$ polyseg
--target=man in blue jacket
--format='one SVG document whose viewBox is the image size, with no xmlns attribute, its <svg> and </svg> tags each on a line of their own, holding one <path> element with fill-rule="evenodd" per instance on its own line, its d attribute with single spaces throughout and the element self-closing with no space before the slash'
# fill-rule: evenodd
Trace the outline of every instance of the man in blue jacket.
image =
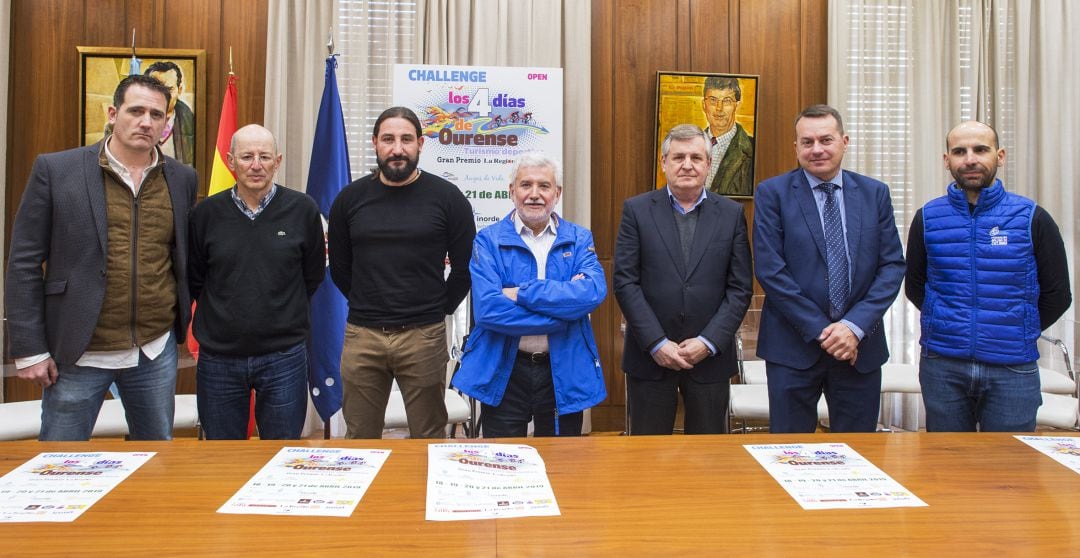
<svg viewBox="0 0 1080 558">
<path fill-rule="evenodd" d="M 947 189 L 946 195 L 931 201 L 916 213 L 909 234 L 905 294 L 921 311 L 921 342 L 920 376 L 928 431 L 1033 431 L 1042 401 L 1036 343 L 1041 331 L 1053 324 L 1070 306 L 1069 268 L 1059 228 L 1047 211 L 1030 199 L 1007 191 L 996 175 L 1006 156 L 993 127 L 971 120 L 954 127 L 947 136 L 947 150 L 943 161 L 955 180 Z"/>
<path fill-rule="evenodd" d="M 562 176 L 560 162 L 542 153 L 528 152 L 519 156 L 511 170 L 509 192 L 516 209 L 501 221 L 481 231 L 476 237 L 470 266 L 475 324 L 465 348 L 461 366 L 452 385 L 482 403 L 483 437 L 526 437 L 528 423 L 533 420 L 535 436 L 575 436 L 581 433 L 584 410 L 601 402 L 607 395 L 589 315 L 606 297 L 606 282 L 589 230 L 562 219 L 553 210 L 562 193 Z"/>
</svg>

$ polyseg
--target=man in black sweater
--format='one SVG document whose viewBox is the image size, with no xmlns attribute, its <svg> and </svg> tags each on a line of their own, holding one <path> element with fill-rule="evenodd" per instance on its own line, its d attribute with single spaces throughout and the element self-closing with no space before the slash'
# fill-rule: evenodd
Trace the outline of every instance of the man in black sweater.
<svg viewBox="0 0 1080 558">
<path fill-rule="evenodd" d="M 328 250 L 331 278 L 348 300 L 349 308 L 342 353 L 343 411 L 349 438 L 381 438 L 392 380 L 396 379 L 403 395 L 411 437 L 444 438 L 447 415 L 444 399 L 448 354 L 445 333 L 445 316 L 455 310 L 471 287 L 468 267 L 475 231 L 471 206 L 456 186 L 443 179 L 416 169 L 424 138 L 418 118 L 410 109 L 395 106 L 383 112 L 376 121 L 372 138 L 379 169 L 344 188 L 331 207 L 328 230 Z M 448 276 L 444 273 L 447 257 L 451 268 Z"/>
<path fill-rule="evenodd" d="M 201 348 L 197 366 L 197 396 L 200 421 L 208 439 L 244 439 L 247 435 L 251 390 L 256 392 L 255 417 L 261 439 L 295 439 L 300 437 L 307 408 L 307 339 L 310 330 L 309 302 L 325 275 L 325 247 L 321 218 L 317 204 L 308 195 L 273 184 L 273 177 L 283 158 L 270 131 L 256 124 L 240 128 L 233 136 L 227 162 L 237 179 L 235 187 L 211 196 L 195 207 L 190 218 L 189 284 L 192 297 L 197 303 L 193 329 Z"/>
</svg>

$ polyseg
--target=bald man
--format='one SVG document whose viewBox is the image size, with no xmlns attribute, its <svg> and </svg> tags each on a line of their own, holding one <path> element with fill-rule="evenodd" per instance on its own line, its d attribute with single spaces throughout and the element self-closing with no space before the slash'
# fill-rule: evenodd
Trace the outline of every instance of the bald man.
<svg viewBox="0 0 1080 558">
<path fill-rule="evenodd" d="M 232 137 L 227 163 L 237 178 L 235 187 L 211 196 L 196 206 L 190 218 L 189 284 L 192 298 L 197 301 L 193 332 L 201 347 L 196 369 L 199 416 L 208 439 L 246 439 L 251 392 L 255 390 L 255 418 L 261 439 L 299 439 L 306 413 L 307 339 L 310 331 L 309 302 L 325 275 L 325 248 L 323 228 L 317 204 L 307 195 L 275 184 L 272 180 L 283 158 L 270 131 L 256 124 L 240 128 Z"/>
<path fill-rule="evenodd" d="M 944 196 L 931 201 L 916 213 L 909 233 L 905 295 L 921 310 L 921 343 L 920 376 L 928 431 L 1034 431 L 1041 398 L 1037 343 L 1040 332 L 1054 323 L 1072 303 L 1066 254 L 1059 230 L 1049 213 L 1029 199 L 1006 191 L 996 174 L 1007 158 L 994 129 L 983 123 L 970 121 L 959 124 L 948 133 L 944 163 L 954 179 Z"/>
</svg>

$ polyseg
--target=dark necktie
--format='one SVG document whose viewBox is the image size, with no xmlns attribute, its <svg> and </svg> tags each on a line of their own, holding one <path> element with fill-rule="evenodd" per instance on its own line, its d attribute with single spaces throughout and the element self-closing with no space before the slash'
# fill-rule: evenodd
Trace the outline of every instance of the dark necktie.
<svg viewBox="0 0 1080 558">
<path fill-rule="evenodd" d="M 849 279 L 848 264 L 843 229 L 839 207 L 834 191 L 840 187 L 830 183 L 823 183 L 815 187 L 825 193 L 825 200 L 823 212 L 824 230 L 828 278 L 828 292 L 830 304 L 830 319 L 836 321 L 843 317 L 849 292 Z"/>
<path fill-rule="evenodd" d="M 716 145 L 718 141 L 716 137 L 711 137 L 711 145 L 714 146 Z"/>
</svg>

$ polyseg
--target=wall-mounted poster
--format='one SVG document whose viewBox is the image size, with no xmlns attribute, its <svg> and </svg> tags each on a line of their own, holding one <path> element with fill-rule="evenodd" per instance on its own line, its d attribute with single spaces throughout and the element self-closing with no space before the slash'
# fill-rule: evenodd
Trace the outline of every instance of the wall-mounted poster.
<svg viewBox="0 0 1080 558">
<path fill-rule="evenodd" d="M 563 101 L 562 68 L 546 68 L 416 65 L 398 64 L 394 74 L 394 104 L 413 109 L 421 120 L 424 138 L 419 165 L 423 171 L 439 175 L 458 186 L 472 204 L 478 230 L 499 221 L 514 208 L 509 196 L 510 168 L 517 155 L 526 151 L 542 151 L 563 161 Z M 561 199 L 554 210 L 561 213 Z"/>
<path fill-rule="evenodd" d="M 197 169 L 200 173 L 204 173 L 204 150 L 201 141 L 205 120 L 204 99 L 205 67 L 203 50 L 158 49 L 138 49 L 137 54 L 141 62 L 140 73 L 159 79 L 172 93 L 166 114 L 167 121 L 159 146 L 165 154 Z M 79 139 L 81 145 L 92 145 L 104 137 L 108 123 L 108 107 L 113 104 L 113 94 L 119 82 L 130 74 L 131 48 L 97 47 L 79 46 L 78 50 L 80 59 L 80 114 Z"/>
<path fill-rule="evenodd" d="M 657 94 L 655 151 L 655 188 L 662 188 L 666 182 L 661 164 L 663 139 L 671 128 L 679 124 L 687 123 L 696 125 L 704 130 L 710 139 L 712 160 L 706 183 L 707 189 L 716 193 L 737 198 L 752 197 L 754 183 L 758 76 L 747 75 L 657 72 Z"/>
</svg>

